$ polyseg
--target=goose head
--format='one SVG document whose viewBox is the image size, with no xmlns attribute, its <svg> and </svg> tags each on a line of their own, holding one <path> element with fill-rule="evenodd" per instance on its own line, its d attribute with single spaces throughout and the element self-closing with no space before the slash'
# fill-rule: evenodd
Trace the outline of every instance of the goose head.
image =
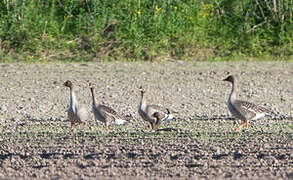
<svg viewBox="0 0 293 180">
<path fill-rule="evenodd" d="M 141 86 L 140 85 L 139 90 L 141 93 L 142 94 L 143 94 L 147 91 Z"/>
<path fill-rule="evenodd" d="M 90 82 L 89 84 L 89 88 L 92 89 L 94 89 L 94 84 Z"/>
<path fill-rule="evenodd" d="M 73 86 L 72 82 L 68 80 L 63 84 L 63 85 L 67 87 L 72 88 Z"/>
<path fill-rule="evenodd" d="M 223 79 L 223 81 L 227 81 L 233 83 L 235 82 L 235 77 L 233 75 L 229 75 L 227 78 Z"/>
</svg>

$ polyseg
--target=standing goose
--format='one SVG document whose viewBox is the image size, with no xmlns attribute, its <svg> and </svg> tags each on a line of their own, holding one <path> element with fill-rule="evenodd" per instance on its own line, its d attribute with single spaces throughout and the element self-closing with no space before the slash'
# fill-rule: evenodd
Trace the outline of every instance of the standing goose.
<svg viewBox="0 0 293 180">
<path fill-rule="evenodd" d="M 138 110 L 139 115 L 143 118 L 142 119 L 148 122 L 151 129 L 154 129 L 156 123 L 156 119 L 158 119 L 153 116 L 157 111 L 161 116 L 163 115 L 163 118 L 159 121 L 163 122 L 174 118 L 172 114 L 170 113 L 169 109 L 163 107 L 158 105 L 147 105 L 145 94 L 146 91 L 141 85 L 139 89 L 141 93 L 141 99 L 139 103 Z"/>
<path fill-rule="evenodd" d="M 127 123 L 127 121 L 114 110 L 111 108 L 104 105 L 102 105 L 97 101 L 96 100 L 94 94 L 94 87 L 92 83 L 89 83 L 90 91 L 91 89 L 92 99 L 92 111 L 96 120 L 98 120 L 105 124 L 106 129 L 109 130 L 109 124 L 112 120 L 113 121 L 117 124 L 120 125 Z"/>
<path fill-rule="evenodd" d="M 86 121 L 88 118 L 88 113 L 85 106 L 84 105 L 80 105 L 77 100 L 73 89 L 73 85 L 71 81 L 67 80 L 64 84 L 64 86 L 69 87 L 70 91 L 70 103 L 69 107 L 67 111 L 69 120 L 70 120 L 72 129 L 74 129 L 75 123 L 83 124 L 84 128 L 85 131 L 86 129 Z"/>
<path fill-rule="evenodd" d="M 249 123 L 250 120 L 257 120 L 263 117 L 267 114 L 271 113 L 270 111 L 262 107 L 246 101 L 237 100 L 238 92 L 237 81 L 235 77 L 231 75 L 226 78 L 222 81 L 227 81 L 232 83 L 232 89 L 227 103 L 229 111 L 238 119 L 239 119 L 245 122 L 239 126 L 236 130 L 237 132 L 240 131 L 243 126 L 245 126 L 247 131 Z"/>
</svg>

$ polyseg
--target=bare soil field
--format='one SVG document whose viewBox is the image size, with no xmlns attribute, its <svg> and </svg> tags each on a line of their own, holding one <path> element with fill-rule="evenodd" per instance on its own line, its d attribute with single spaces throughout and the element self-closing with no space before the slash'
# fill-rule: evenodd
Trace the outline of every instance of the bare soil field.
<svg viewBox="0 0 293 180">
<path fill-rule="evenodd" d="M 0 64 L 0 179 L 69 179 L 233 179 L 293 179 L 293 63 L 286 62 L 189 62 L 176 61 L 172 62 L 120 62 L 98 63 L 43 63 L 26 64 L 20 63 Z M 90 113 L 88 129 L 84 132 L 81 126 L 72 131 L 66 112 L 69 102 L 69 90 L 61 85 L 67 80 L 71 80 L 76 87 L 77 99 L 88 106 L 88 111 L 91 112 L 91 98 L 88 83 L 96 83 L 96 96 L 103 104 L 108 105 L 128 118 L 130 123 L 123 126 L 113 125 L 108 132 Z M 240 122 L 235 120 L 229 112 L 226 104 L 232 85 L 221 80 L 230 74 L 235 75 L 238 79 L 240 88 L 239 99 L 250 101 L 272 110 L 275 114 L 252 123 L 249 129 L 238 133 L 233 131 Z M 140 94 L 138 89 L 141 84 L 145 88 L 148 102 L 166 106 L 173 111 L 176 119 L 162 125 L 162 130 L 154 132 L 147 128 L 147 124 L 139 117 L 137 110 Z M 163 130 L 169 127 L 169 131 Z"/>
</svg>

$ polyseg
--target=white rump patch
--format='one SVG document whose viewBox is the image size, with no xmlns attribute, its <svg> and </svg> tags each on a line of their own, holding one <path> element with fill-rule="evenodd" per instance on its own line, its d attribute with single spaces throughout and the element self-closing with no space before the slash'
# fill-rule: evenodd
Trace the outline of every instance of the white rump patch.
<svg viewBox="0 0 293 180">
<path fill-rule="evenodd" d="M 115 119 L 115 124 L 120 125 L 127 123 L 126 122 L 126 120 L 120 119 Z"/>
<path fill-rule="evenodd" d="M 173 119 L 175 117 L 171 114 L 165 114 L 165 116 L 162 120 L 162 122 Z"/>
<path fill-rule="evenodd" d="M 265 113 L 257 113 L 255 117 L 251 119 L 253 120 L 254 120 L 254 121 L 259 119 L 265 116 Z"/>
</svg>

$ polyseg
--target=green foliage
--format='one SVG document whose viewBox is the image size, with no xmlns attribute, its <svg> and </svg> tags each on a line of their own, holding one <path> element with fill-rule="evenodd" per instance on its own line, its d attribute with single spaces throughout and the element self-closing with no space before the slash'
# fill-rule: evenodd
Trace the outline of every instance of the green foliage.
<svg viewBox="0 0 293 180">
<path fill-rule="evenodd" d="M 242 1 L 224 0 L 217 1 L 209 0 L 152 0 L 111 0 L 105 1 L 99 0 L 95 1 L 85 0 L 54 0 L 50 1 L 44 0 L 2 0 L 0 4 L 0 58 L 5 60 L 14 59 L 31 61 L 56 59 L 61 60 L 80 60 L 84 61 L 125 59 L 132 60 L 153 60 L 168 57 L 187 59 L 196 59 L 201 60 L 243 56 L 271 56 L 279 58 L 293 58 L 293 8 L 292 0 L 266 0 L 262 1 L 256 0 L 246 0 Z"/>
</svg>

